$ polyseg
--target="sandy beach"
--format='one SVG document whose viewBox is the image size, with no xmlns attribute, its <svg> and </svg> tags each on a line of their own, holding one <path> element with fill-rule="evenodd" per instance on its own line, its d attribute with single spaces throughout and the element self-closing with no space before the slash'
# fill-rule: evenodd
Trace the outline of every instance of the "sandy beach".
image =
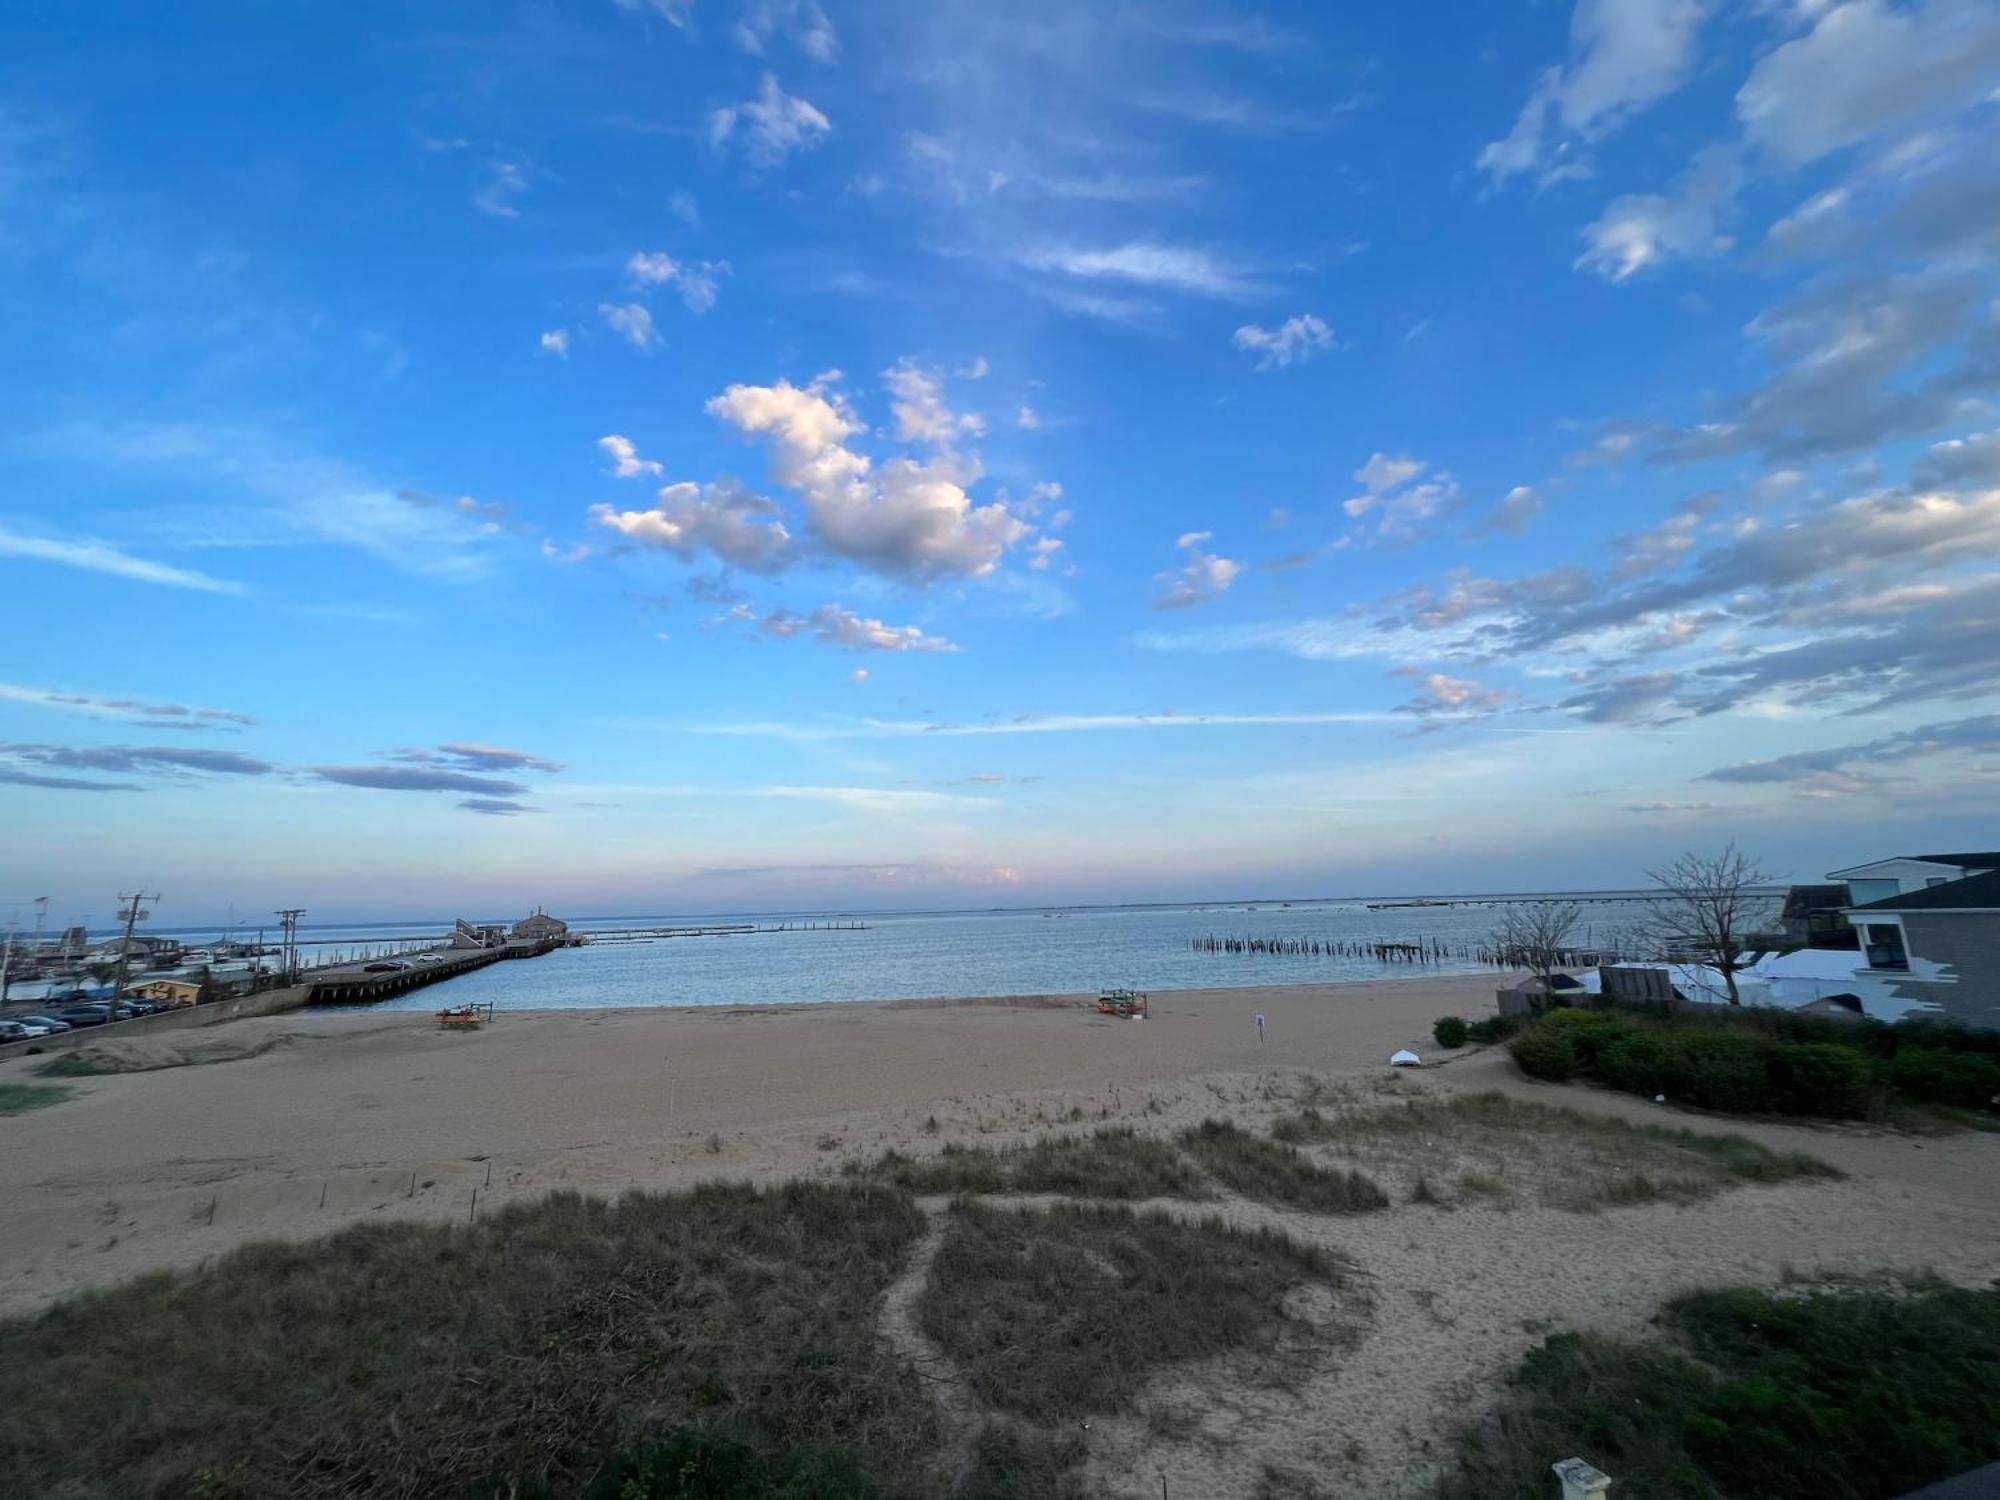
<svg viewBox="0 0 2000 1500">
<path fill-rule="evenodd" d="M 1114 1493 L 1157 1493 L 1156 1472 L 1177 1474 L 1175 1493 L 1248 1494 L 1259 1455 L 1347 1479 L 1357 1493 L 1383 1493 L 1436 1471 L 1454 1428 L 1543 1333 L 1564 1326 L 1640 1332 L 1663 1297 L 1696 1286 L 1890 1269 L 1928 1270 L 1971 1285 L 2000 1275 L 2000 1134 L 1915 1136 L 1874 1129 L 1709 1121 L 1625 1096 L 1529 1083 L 1496 1048 L 1392 1078 L 1385 1060 L 1399 1046 L 1433 1059 L 1432 1019 L 1491 1013 L 1494 980 L 1469 977 L 1361 984 L 1158 993 L 1147 1022 L 1104 1019 L 1076 998 L 509 1013 L 476 1034 L 442 1034 L 426 1015 L 300 1014 L 108 1045 L 159 1067 L 71 1081 L 74 1098 L 0 1124 L 0 1311 L 25 1314 L 66 1293 L 204 1259 L 250 1239 L 312 1236 L 370 1218 L 462 1219 L 552 1189 L 675 1188 L 718 1175 L 762 1180 L 837 1172 L 842 1162 L 952 1141 L 1006 1144 L 1074 1120 L 1168 1131 L 1220 1113 L 1255 1126 L 1290 1108 L 1307 1076 L 1387 1095 L 1495 1090 L 1625 1118 L 1732 1131 L 1777 1148 L 1811 1151 L 1849 1174 L 1846 1181 L 1739 1188 L 1703 1202 L 1577 1214 L 1530 1206 L 1485 1210 L 1415 1206 L 1337 1223 L 1232 1201 L 1223 1212 L 1327 1243 L 1353 1259 L 1372 1281 L 1375 1328 L 1352 1357 L 1290 1395 L 1200 1377 L 1186 1432 L 1107 1422 L 1092 1434 L 1092 1472 Z M 0 1064 L 0 1082 L 29 1082 L 33 1058 Z"/>
</svg>

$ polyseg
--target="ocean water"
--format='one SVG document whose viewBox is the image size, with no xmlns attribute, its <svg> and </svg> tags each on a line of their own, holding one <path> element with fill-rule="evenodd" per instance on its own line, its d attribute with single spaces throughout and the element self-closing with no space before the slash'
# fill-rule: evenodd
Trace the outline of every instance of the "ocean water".
<svg viewBox="0 0 2000 1500">
<path fill-rule="evenodd" d="M 1313 982 L 1345 982 L 1479 971 L 1487 967 L 1474 953 L 1502 917 L 1499 905 L 1474 904 L 1371 910 L 1361 903 L 1273 903 L 857 916 L 864 930 L 797 930 L 784 931 L 596 943 L 531 959 L 507 961 L 366 1009 L 423 1010 L 449 1004 L 490 1002 L 501 1009 L 708 1005 L 1090 992 L 1110 985 L 1152 990 Z M 1192 950 L 1190 939 L 1210 936 L 1361 942 L 1442 942 L 1463 954 L 1432 964 L 1382 963 L 1371 957 L 1211 953 Z M 1574 938 L 1579 945 L 1613 942 L 1643 916 L 1642 903 L 1588 899 Z M 584 930 L 633 929 L 689 918 L 575 919 Z M 423 929 L 406 924 L 377 932 L 406 934 Z M 370 930 L 355 928 L 354 941 L 368 941 Z"/>
</svg>

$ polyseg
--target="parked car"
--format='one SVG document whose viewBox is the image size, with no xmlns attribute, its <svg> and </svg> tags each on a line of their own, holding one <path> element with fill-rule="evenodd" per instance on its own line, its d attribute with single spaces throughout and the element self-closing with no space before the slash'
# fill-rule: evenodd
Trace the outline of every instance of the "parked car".
<svg viewBox="0 0 2000 1500">
<path fill-rule="evenodd" d="M 70 1024 L 52 1016 L 38 1015 L 30 1015 L 13 1018 L 28 1025 L 44 1027 L 50 1034 L 59 1034 L 71 1030 Z"/>
<path fill-rule="evenodd" d="M 364 967 L 364 972 L 399 972 L 404 970 L 409 966 L 401 962 L 385 961 L 367 963 Z"/>
<path fill-rule="evenodd" d="M 110 1021 L 112 1017 L 109 1005 L 101 1003 L 90 1003 L 66 1008 L 58 1013 L 58 1018 L 68 1023 L 72 1028 L 102 1025 Z"/>
<path fill-rule="evenodd" d="M 37 1039 L 50 1034 L 43 1028 L 30 1026 L 18 1020 L 0 1020 L 0 1043 Z"/>
</svg>

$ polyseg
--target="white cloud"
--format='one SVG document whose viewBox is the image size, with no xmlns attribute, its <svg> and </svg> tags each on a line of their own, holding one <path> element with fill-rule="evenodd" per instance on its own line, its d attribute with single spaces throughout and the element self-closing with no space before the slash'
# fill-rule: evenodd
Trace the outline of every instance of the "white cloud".
<svg viewBox="0 0 2000 1500">
<path fill-rule="evenodd" d="M 1372 494 L 1378 495 L 1388 490 L 1398 487 L 1423 473 L 1428 464 L 1408 455 L 1389 455 L 1376 451 L 1352 476 Z"/>
<path fill-rule="evenodd" d="M 1017 416 L 1017 426 L 1024 430 L 1035 430 L 1041 428 L 1041 419 L 1032 407 L 1024 405 L 1019 408 Z"/>
<path fill-rule="evenodd" d="M 1496 506 L 1487 521 L 1487 529 L 1510 535 L 1519 535 L 1525 532 L 1542 511 L 1544 502 L 1531 486 L 1515 486 Z"/>
<path fill-rule="evenodd" d="M 243 585 L 195 571 L 132 555 L 110 543 L 90 538 L 31 536 L 0 526 L 0 556 L 27 559 L 148 583 L 203 592 L 240 595 L 248 592 Z"/>
<path fill-rule="evenodd" d="M 1240 327 L 1233 334 L 1233 344 L 1239 350 L 1259 353 L 1257 369 L 1266 370 L 1306 362 L 1315 354 L 1333 347 L 1332 331 L 1317 315 L 1308 313 L 1288 318 L 1277 330 L 1268 330 L 1254 323 Z"/>
<path fill-rule="evenodd" d="M 1710 258 L 1732 248 L 1734 241 L 1722 231 L 1743 182 L 1743 171 L 1733 147 L 1715 147 L 1700 154 L 1669 195 L 1635 194 L 1618 197 L 1583 233 L 1587 248 L 1574 264 L 1616 282 L 1673 258 Z"/>
<path fill-rule="evenodd" d="M 942 378 L 905 358 L 884 372 L 884 380 L 892 395 L 892 412 L 896 420 L 899 438 L 906 442 L 920 442 L 946 448 L 960 435 L 982 435 L 986 429 L 984 419 L 974 414 L 955 415 L 944 402 Z"/>
<path fill-rule="evenodd" d="M 827 116 L 805 99 L 785 94 L 772 73 L 763 74 L 758 97 L 715 110 L 708 119 L 709 144 L 719 150 L 734 142 L 753 165 L 775 168 L 793 153 L 814 148 L 823 142 L 831 128 Z"/>
<path fill-rule="evenodd" d="M 1262 289 L 1242 271 L 1203 250 L 1155 243 L 1134 242 L 1105 248 L 1043 246 L 1016 253 L 1015 260 L 1028 269 L 1061 274 L 1083 280 L 1109 280 L 1166 291 L 1233 299 L 1252 296 Z"/>
<path fill-rule="evenodd" d="M 759 788 L 753 795 L 761 797 L 826 802 L 857 811 L 880 814 L 938 811 L 955 811 L 993 807 L 999 805 L 994 798 L 931 791 L 833 786 L 797 786 L 778 785 Z"/>
<path fill-rule="evenodd" d="M 1570 59 L 1542 75 L 1508 136 L 1485 147 L 1477 162 L 1496 182 L 1527 172 L 1549 181 L 1586 171 L 1578 152 L 1681 86 L 1693 72 L 1700 29 L 1712 9 L 1711 0 L 1579 0 L 1571 22 Z"/>
<path fill-rule="evenodd" d="M 1993 92 L 2000 70 L 2000 10 L 1987 0 L 1923 0 L 1895 7 L 1880 0 L 1853 0 L 1826 9 L 1810 32 L 1763 57 L 1737 94 L 1736 109 L 1748 139 L 1788 163 L 1803 163 L 1919 119 L 1959 108 Z"/>
<path fill-rule="evenodd" d="M 746 0 L 733 37 L 740 49 L 757 56 L 763 56 L 772 40 L 780 36 L 787 38 L 808 56 L 825 63 L 834 62 L 838 48 L 837 33 L 818 0 Z"/>
<path fill-rule="evenodd" d="M 730 273 L 731 267 L 727 261 L 688 263 L 678 261 L 666 253 L 641 251 L 631 256 L 626 265 L 627 275 L 636 285 L 653 286 L 676 285 L 687 307 L 698 315 L 712 309 L 717 299 L 720 277 Z"/>
<path fill-rule="evenodd" d="M 650 350 L 659 342 L 652 315 L 644 305 L 637 303 L 614 304 L 604 303 L 599 305 L 598 312 L 605 323 L 639 350 Z"/>
<path fill-rule="evenodd" d="M 662 487 L 651 509 L 620 512 L 607 505 L 594 506 L 591 513 L 597 522 L 635 541 L 669 551 L 687 562 L 707 554 L 752 572 L 779 572 L 797 559 L 798 549 L 776 504 L 728 478 L 704 486 L 685 481 Z"/>
<path fill-rule="evenodd" d="M 612 462 L 614 476 L 620 478 L 635 478 L 644 475 L 660 475 L 664 467 L 657 461 L 639 458 L 634 444 L 622 435 L 612 434 L 599 439 L 597 445 Z"/>
<path fill-rule="evenodd" d="M 1176 546 L 1188 555 L 1182 568 L 1157 574 L 1154 581 L 1158 589 L 1151 606 L 1157 610 L 1190 608 L 1210 602 L 1225 593 L 1244 569 L 1241 562 L 1201 551 L 1201 545 L 1211 539 L 1211 531 L 1183 533 L 1176 541 Z"/>
<path fill-rule="evenodd" d="M 630 15 L 649 11 L 690 37 L 694 34 L 693 12 L 694 0 L 613 0 L 614 6 Z"/>
<path fill-rule="evenodd" d="M 867 668 L 856 668 L 849 674 L 848 681 L 854 684 L 860 684 L 865 682 L 871 677 Z"/>
<path fill-rule="evenodd" d="M 941 451 L 925 463 L 898 457 L 878 465 L 845 443 L 866 428 L 821 380 L 800 388 L 782 380 L 773 386 L 734 385 L 708 403 L 708 411 L 742 431 L 765 437 L 773 447 L 773 473 L 780 483 L 800 493 L 815 540 L 828 553 L 884 572 L 923 581 L 944 576 L 984 576 L 994 571 L 1005 552 L 1031 535 L 1033 527 L 1003 501 L 975 506 L 965 487 L 980 476 L 976 459 Z"/>
<path fill-rule="evenodd" d="M 976 381 L 985 378 L 990 371 L 990 365 L 984 354 L 974 357 L 970 364 L 956 372 L 963 378 Z"/>
<path fill-rule="evenodd" d="M 927 634 L 916 626 L 889 626 L 879 619 L 863 617 L 837 604 L 826 604 L 805 615 L 781 608 L 773 611 L 760 623 L 763 632 L 785 640 L 809 634 L 823 643 L 850 650 L 928 653 L 955 653 L 960 649 L 947 639 Z"/>
<path fill-rule="evenodd" d="M 556 329 L 543 332 L 539 339 L 539 349 L 541 353 L 550 354 L 566 359 L 569 352 L 570 336 L 567 329 Z"/>
<path fill-rule="evenodd" d="M 518 200 L 526 194 L 529 185 L 522 167 L 517 163 L 506 161 L 492 161 L 482 168 L 474 194 L 474 204 L 482 212 L 494 217 L 515 218 L 519 216 Z"/>
</svg>

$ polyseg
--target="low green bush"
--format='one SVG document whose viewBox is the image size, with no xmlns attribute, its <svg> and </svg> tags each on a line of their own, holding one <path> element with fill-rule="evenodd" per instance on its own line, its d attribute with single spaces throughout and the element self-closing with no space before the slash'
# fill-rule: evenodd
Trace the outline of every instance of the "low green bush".
<svg viewBox="0 0 2000 1500">
<path fill-rule="evenodd" d="M 1806 1042 L 1778 1046 L 1771 1057 L 1771 1070 L 1786 1112 L 1835 1118 L 1863 1118 L 1872 1112 L 1876 1096 L 1875 1071 L 1870 1058 L 1858 1049 L 1825 1042 Z"/>
<path fill-rule="evenodd" d="M 1650 1096 L 1680 1094 L 1685 1080 L 1684 1058 L 1664 1032 L 1635 1030 L 1601 1050 L 1598 1070 L 1604 1082 L 1619 1090 Z"/>
<path fill-rule="evenodd" d="M 1471 1022 L 1466 1029 L 1469 1041 L 1484 1044 L 1503 1042 L 1520 1032 L 1528 1023 L 1525 1017 L 1510 1015 L 1497 1015 Z"/>
<path fill-rule="evenodd" d="M 1513 1038 L 1508 1048 L 1516 1063 L 1530 1076 L 1551 1082 L 1566 1082 L 1577 1072 L 1578 1060 L 1576 1042 L 1566 1029 L 1537 1024 Z"/>
<path fill-rule="evenodd" d="M 1919 1099 L 1960 1107 L 1993 1109 L 2000 1106 L 2000 1059 L 1975 1052 L 1922 1049 L 1901 1049 L 1885 1066 L 1889 1081 L 1898 1091 Z"/>
<path fill-rule="evenodd" d="M 590 1500 L 877 1500 L 884 1488 L 838 1448 L 802 1447 L 769 1457 L 747 1444 L 712 1433 L 690 1430 L 677 1433 L 661 1443 L 617 1455 L 588 1491 Z"/>
<path fill-rule="evenodd" d="M 1770 1049 L 1746 1037 L 1720 1032 L 1686 1030 L 1673 1034 L 1682 1055 L 1684 1070 L 1683 1090 L 1686 1101 L 1699 1107 L 1730 1112 L 1756 1112 L 1772 1110 L 1777 1104 L 1765 1058 Z"/>
<path fill-rule="evenodd" d="M 1467 1043 L 1469 1027 L 1464 1020 L 1455 1016 L 1448 1016 L 1435 1021 L 1433 1029 L 1434 1038 L 1441 1048 L 1454 1049 L 1463 1047 Z"/>
</svg>

